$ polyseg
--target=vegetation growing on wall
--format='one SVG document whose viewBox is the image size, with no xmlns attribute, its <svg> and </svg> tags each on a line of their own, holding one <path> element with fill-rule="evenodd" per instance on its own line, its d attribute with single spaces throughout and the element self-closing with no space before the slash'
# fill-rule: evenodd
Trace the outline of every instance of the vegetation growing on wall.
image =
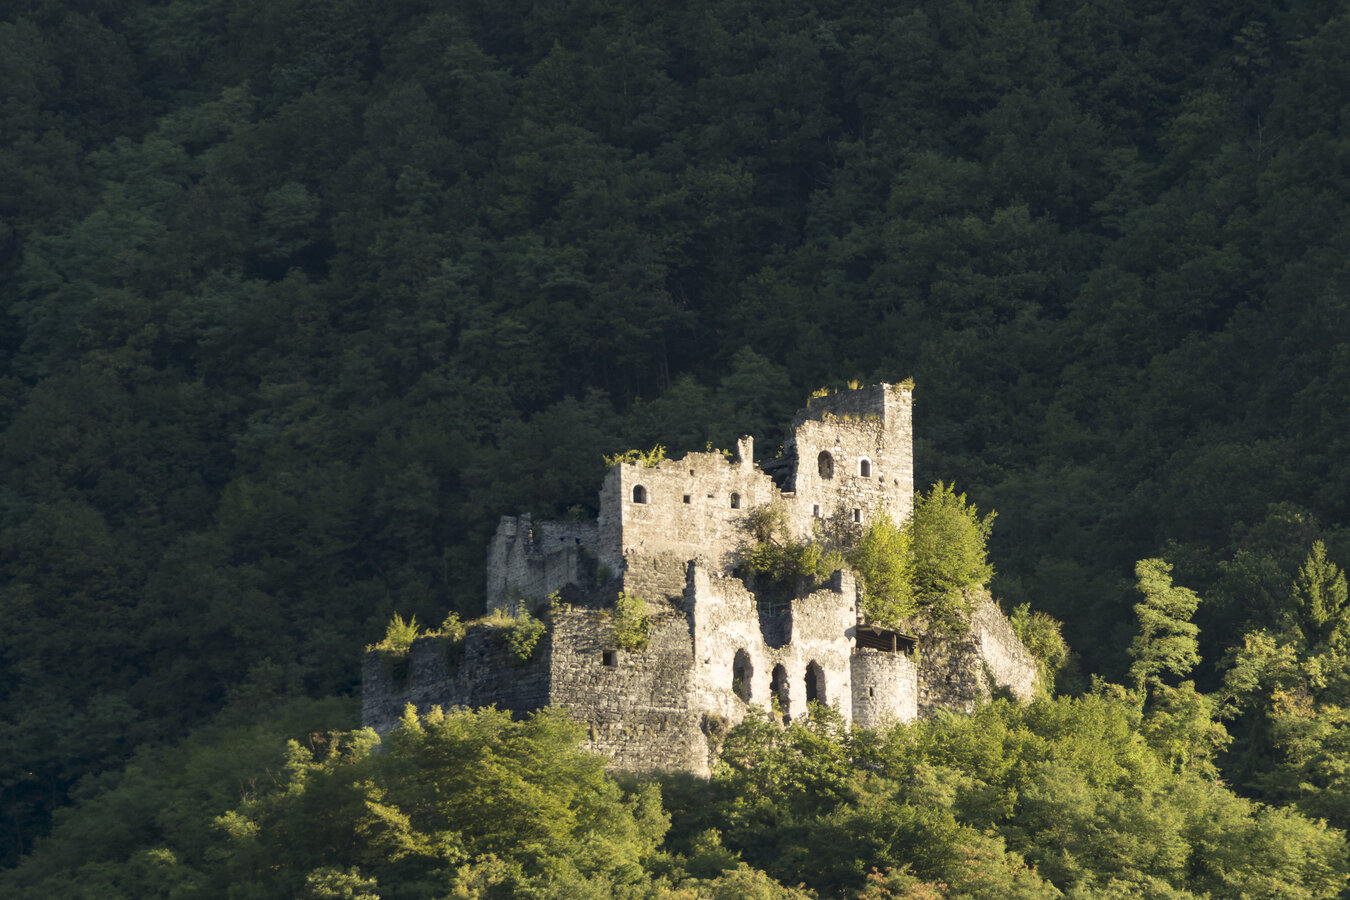
<svg viewBox="0 0 1350 900">
<path fill-rule="evenodd" d="M 628 464 L 637 464 L 647 468 L 654 467 L 667 458 L 665 445 L 658 444 L 646 451 L 632 449 L 613 455 L 604 455 L 603 460 L 606 468 L 611 468 L 617 465 Z"/>
<path fill-rule="evenodd" d="M 614 639 L 620 648 L 631 651 L 639 651 L 645 649 L 650 637 L 651 621 L 646 601 L 641 596 L 620 591 L 616 599 L 613 614 Z"/>
</svg>

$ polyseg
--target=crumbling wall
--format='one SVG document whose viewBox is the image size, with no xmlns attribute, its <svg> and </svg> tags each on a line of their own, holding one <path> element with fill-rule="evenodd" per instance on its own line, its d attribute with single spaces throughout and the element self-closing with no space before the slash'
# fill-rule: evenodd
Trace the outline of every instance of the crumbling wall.
<svg viewBox="0 0 1350 900">
<path fill-rule="evenodd" d="M 515 616 L 528 609 L 567 584 L 592 580 L 595 569 L 595 548 L 598 532 L 596 523 L 548 522 L 533 523 L 528 514 L 517 516 L 503 516 L 489 545 L 487 564 L 487 609 Z"/>
<path fill-rule="evenodd" d="M 917 718 L 919 693 L 918 670 L 911 658 L 903 652 L 892 652 L 857 647 L 851 660 L 853 721 L 858 725 L 869 728 L 882 728 L 898 723 L 910 722 Z"/>
<path fill-rule="evenodd" d="M 529 662 L 523 663 L 504 646 L 495 629 L 472 628 L 459 643 L 440 637 L 417 638 L 403 660 L 384 652 L 372 651 L 364 655 L 362 673 L 362 723 L 382 733 L 397 725 L 409 702 L 422 714 L 434 706 L 449 708 L 459 706 L 471 707 L 492 705 L 515 712 L 526 712 L 547 705 L 549 696 L 550 650 L 548 636 L 541 640 Z"/>
<path fill-rule="evenodd" d="M 694 657 L 691 708 L 696 712 L 723 717 L 730 725 L 741 721 L 749 704 L 772 710 L 775 697 L 780 700 L 780 712 L 794 718 L 807 712 L 808 670 L 813 663 L 818 667 L 817 700 L 837 709 L 846 720 L 852 719 L 851 630 L 857 621 L 852 600 L 856 593 L 851 573 L 841 572 L 825 588 L 789 602 L 792 639 L 783 643 L 765 641 L 757 599 L 738 579 L 719 575 L 696 563 L 691 569 L 688 604 L 690 609 Z M 749 668 L 741 675 L 744 700 L 734 692 L 737 653 L 743 653 Z M 784 683 L 777 695 L 771 688 L 776 667 L 783 667 Z"/>
<path fill-rule="evenodd" d="M 682 600 L 686 585 L 688 560 L 669 553 L 650 554 L 632 553 L 625 556 L 622 574 L 622 589 L 630 595 L 637 595 L 650 602 L 661 602 L 678 605 Z"/>
<path fill-rule="evenodd" d="M 807 409 L 800 411 L 794 420 L 789 451 L 796 461 L 789 515 L 794 534 L 810 537 L 815 520 L 840 515 L 846 523 L 864 527 L 884 511 L 899 525 L 912 514 L 913 468 L 912 398 L 909 388 L 882 384 L 812 399 Z"/>
<path fill-rule="evenodd" d="M 639 651 L 623 650 L 614 640 L 612 614 L 599 610 L 556 610 L 552 622 L 549 703 L 565 708 L 574 719 L 587 724 L 589 748 L 608 756 L 615 766 L 633 771 L 658 770 L 688 771 L 705 775 L 709 774 L 709 753 L 700 717 L 689 709 L 690 683 L 693 655 L 687 618 L 678 610 L 657 607 L 654 612 L 647 647 Z"/>
<path fill-rule="evenodd" d="M 938 707 L 968 713 L 978 703 L 987 700 L 995 688 L 1006 688 L 1018 699 L 1025 701 L 1033 697 L 1036 689 L 1037 667 L 988 591 L 982 589 L 969 598 L 973 605 L 964 619 L 965 630 L 958 633 L 936 628 L 920 620 L 913 621 L 910 627 L 919 636 L 919 714 L 926 716 Z"/>
</svg>

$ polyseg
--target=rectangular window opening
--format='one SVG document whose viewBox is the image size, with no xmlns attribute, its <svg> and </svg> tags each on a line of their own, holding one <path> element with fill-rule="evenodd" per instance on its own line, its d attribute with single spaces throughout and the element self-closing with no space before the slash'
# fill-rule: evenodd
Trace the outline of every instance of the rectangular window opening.
<svg viewBox="0 0 1350 900">
<path fill-rule="evenodd" d="M 861 510 L 856 508 L 852 510 L 853 514 L 853 520 L 856 524 L 861 522 Z"/>
<path fill-rule="evenodd" d="M 691 495 L 687 494 L 683 494 L 683 504 L 691 504 Z"/>
<path fill-rule="evenodd" d="M 602 656 L 603 665 L 607 667 L 617 667 L 617 650 L 604 650 Z"/>
</svg>

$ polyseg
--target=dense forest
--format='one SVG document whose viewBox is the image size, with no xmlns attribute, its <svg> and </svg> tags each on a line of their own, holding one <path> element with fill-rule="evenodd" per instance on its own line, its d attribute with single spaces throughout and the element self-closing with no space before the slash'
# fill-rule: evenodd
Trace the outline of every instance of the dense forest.
<svg viewBox="0 0 1350 900">
<path fill-rule="evenodd" d="M 0 19 L 0 717 L 0 891 L 19 896 L 500 896 L 1327 897 L 1344 890 L 1350 817 L 1350 614 L 1341 566 L 1350 562 L 1350 9 L 1329 0 L 998 0 L 690 0 L 679 4 L 485 0 L 9 0 Z M 918 487 L 946 478 L 998 518 L 990 546 L 996 596 L 1056 616 L 1073 651 L 1054 696 L 881 734 L 851 733 L 825 713 L 784 730 L 754 721 L 729 737 L 725 764 L 711 783 L 623 781 L 585 755 L 566 721 L 455 713 L 410 726 L 380 754 L 353 728 L 358 657 L 396 613 L 428 622 L 481 612 L 484 546 L 500 514 L 591 515 L 604 454 L 661 443 L 679 452 L 753 433 L 770 456 L 793 409 L 823 384 L 915 378 Z"/>
</svg>

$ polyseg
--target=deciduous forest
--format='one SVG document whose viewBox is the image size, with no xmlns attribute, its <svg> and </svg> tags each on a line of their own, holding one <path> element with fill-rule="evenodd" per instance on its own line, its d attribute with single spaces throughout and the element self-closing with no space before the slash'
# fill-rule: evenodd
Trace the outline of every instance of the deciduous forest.
<svg viewBox="0 0 1350 900">
<path fill-rule="evenodd" d="M 9 0 L 0 16 L 0 856 L 0 894 L 29 897 L 451 897 L 1346 897 L 1350 796 L 1350 302 L 1350 9 L 1332 0 L 896 0 L 705 0 L 618 4 L 597 0 Z M 849 730 L 826 710 L 786 728 L 756 718 L 732 732 L 711 783 L 607 773 L 566 719 L 452 711 L 411 720 L 377 751 L 354 712 L 360 655 L 396 615 L 427 622 L 482 613 L 484 547 L 502 513 L 591 516 L 605 456 L 631 447 L 726 448 L 747 431 L 770 457 L 793 410 L 817 387 L 914 377 L 917 488 L 947 482 L 998 517 L 989 542 L 993 592 L 1032 634 L 1064 633 L 1043 698 L 876 733 Z"/>
</svg>

